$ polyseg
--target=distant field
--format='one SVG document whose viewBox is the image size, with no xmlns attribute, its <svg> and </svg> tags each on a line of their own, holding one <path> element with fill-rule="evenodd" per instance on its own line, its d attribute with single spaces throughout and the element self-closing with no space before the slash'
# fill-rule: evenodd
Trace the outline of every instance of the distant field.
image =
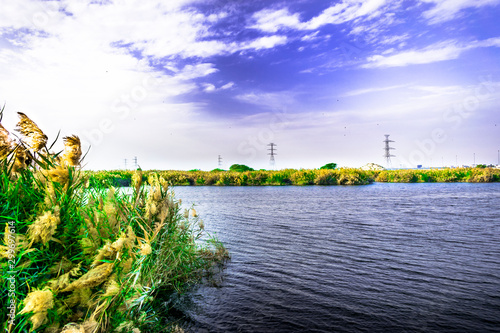
<svg viewBox="0 0 500 333">
<path fill-rule="evenodd" d="M 371 171 L 349 168 L 343 168 L 335 170 L 303 169 L 287 169 L 274 171 L 266 170 L 238 172 L 234 171 L 199 171 L 151 170 L 143 172 L 143 176 L 146 180 L 150 175 L 158 174 L 171 184 L 177 186 L 185 185 L 196 186 L 214 185 L 219 186 L 251 186 L 274 185 L 365 185 L 374 182 L 412 183 L 421 182 L 468 182 L 479 183 L 500 181 L 500 169 L 488 168 L 460 168 L 417 170 L 410 169 L 375 171 Z M 90 176 L 88 185 L 121 186 L 130 186 L 134 171 L 128 170 L 113 170 L 109 171 L 85 171 Z"/>
</svg>

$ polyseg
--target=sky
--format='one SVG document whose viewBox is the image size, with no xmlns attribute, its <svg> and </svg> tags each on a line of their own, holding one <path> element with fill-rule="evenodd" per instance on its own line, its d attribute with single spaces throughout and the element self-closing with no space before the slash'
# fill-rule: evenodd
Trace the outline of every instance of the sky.
<svg viewBox="0 0 500 333">
<path fill-rule="evenodd" d="M 342 167 L 359 167 L 367 163 L 386 165 L 384 146 L 385 134 L 389 134 L 393 167 L 470 165 L 474 163 L 497 164 L 500 155 L 500 0 L 333 0 L 167 0 L 70 0 L 52 1 L 30 0 L 0 0 L 0 102 L 5 108 L 2 124 L 12 131 L 18 119 L 17 112 L 25 112 L 54 141 L 57 135 L 79 135 L 87 154 L 83 163 L 86 169 L 119 169 L 135 167 L 134 158 L 142 169 L 210 170 L 218 167 L 218 156 L 222 159 L 221 168 L 228 169 L 231 164 L 245 164 L 256 169 L 270 169 L 268 143 L 276 144 L 275 168 L 317 168 L 332 161 Z M 53 149 L 63 149 L 60 137 Z"/>
</svg>

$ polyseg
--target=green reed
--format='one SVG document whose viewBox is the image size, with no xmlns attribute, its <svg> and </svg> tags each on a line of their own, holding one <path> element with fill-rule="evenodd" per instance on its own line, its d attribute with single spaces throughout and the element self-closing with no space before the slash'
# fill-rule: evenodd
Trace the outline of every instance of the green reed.
<svg viewBox="0 0 500 333">
<path fill-rule="evenodd" d="M 193 209 L 183 209 L 166 180 L 157 174 L 144 175 L 139 171 L 132 173 L 114 173 L 118 177 L 129 177 L 133 189 L 131 193 L 122 193 L 109 186 L 110 172 L 102 179 L 97 173 L 90 176 L 79 168 L 81 152 L 79 139 L 75 136 L 64 138 L 65 148 L 63 152 L 51 153 L 45 134 L 26 116 L 20 113 L 21 119 L 18 125 L 21 137 L 17 142 L 11 139 L 8 132 L 0 124 L 0 251 L 1 297 L 5 304 L 13 304 L 12 311 L 5 305 L 0 308 L 0 321 L 5 332 L 50 332 L 59 333 L 132 332 L 179 331 L 179 327 L 162 321 L 168 314 L 168 310 L 161 306 L 158 295 L 173 295 L 183 292 L 206 277 L 215 265 L 222 265 L 230 256 L 224 246 L 205 232 L 203 222 Z"/>
</svg>

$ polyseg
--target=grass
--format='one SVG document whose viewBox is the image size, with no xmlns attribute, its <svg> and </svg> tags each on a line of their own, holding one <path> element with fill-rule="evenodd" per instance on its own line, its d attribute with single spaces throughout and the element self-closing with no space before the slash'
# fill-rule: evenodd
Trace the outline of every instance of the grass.
<svg viewBox="0 0 500 333">
<path fill-rule="evenodd" d="M 205 233 L 203 222 L 193 209 L 184 210 L 169 186 L 169 182 L 158 173 L 143 175 L 140 171 L 130 174 L 131 195 L 101 184 L 80 169 L 81 151 L 78 136 L 64 137 L 65 147 L 64 152 L 52 153 L 47 145 L 48 137 L 25 115 L 21 113 L 17 131 L 21 133 L 19 141 L 12 141 L 7 130 L 0 125 L 0 250 L 1 296 L 0 321 L 5 332 L 92 332 L 165 332 L 179 330 L 174 324 L 162 321 L 168 314 L 157 296 L 181 293 L 200 281 L 217 265 L 222 265 L 229 257 L 228 252 L 220 242 Z M 13 304 L 14 320 L 10 316 L 9 304 Z"/>
</svg>

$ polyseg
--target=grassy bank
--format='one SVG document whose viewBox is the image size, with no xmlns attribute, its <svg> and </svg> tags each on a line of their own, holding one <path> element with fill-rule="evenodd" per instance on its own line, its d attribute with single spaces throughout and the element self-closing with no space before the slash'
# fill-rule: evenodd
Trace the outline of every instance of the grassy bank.
<svg viewBox="0 0 500 333">
<path fill-rule="evenodd" d="M 266 170 L 240 172 L 232 171 L 166 171 L 156 170 L 144 171 L 145 177 L 154 174 L 161 176 L 173 185 L 189 185 L 244 186 L 271 185 L 360 185 L 369 184 L 372 180 L 371 173 L 357 169 L 317 170 L 305 170 L 285 169 L 277 171 L 264 171 Z M 133 171 L 128 171 L 119 170 L 115 171 L 89 171 L 88 174 L 93 183 L 106 186 L 117 185 L 128 186 L 132 180 Z"/>
<path fill-rule="evenodd" d="M 402 170 L 368 171 L 358 169 L 342 168 L 336 170 L 300 169 L 302 170 L 289 169 L 274 171 L 264 171 L 266 170 L 240 172 L 230 171 L 166 171 L 156 170 L 144 171 L 144 178 L 153 175 L 159 175 L 172 184 L 178 186 L 190 185 L 195 186 L 211 185 L 222 186 L 250 186 L 273 185 L 363 185 L 375 182 L 398 182 L 402 183 L 423 182 L 500 182 L 500 170 L 489 168 L 466 168 L 415 170 Z M 133 171 L 116 170 L 114 171 L 88 171 L 87 174 L 90 179 L 91 185 L 102 186 L 129 186 L 132 182 Z"/>
<path fill-rule="evenodd" d="M 468 182 L 475 183 L 498 182 L 500 181 L 500 169 L 488 168 L 446 168 L 448 169 L 402 170 L 374 171 L 372 175 L 373 179 L 378 182 L 405 183 L 416 183 L 439 182 Z"/>
<path fill-rule="evenodd" d="M 127 195 L 95 183 L 90 188 L 88 175 L 79 168 L 81 155 L 80 142 L 77 136 L 64 137 L 65 149 L 60 153 L 51 153 L 47 143 L 48 139 L 33 121 L 21 113 L 18 125 L 19 140 L 14 142 L 5 128 L 0 125 L 0 251 L 1 295 L 0 321 L 5 332 L 93 333 L 102 332 L 165 332 L 181 330 L 164 319 L 170 315 L 157 296 L 161 293 L 163 298 L 182 292 L 205 277 L 228 258 L 227 250 L 216 239 L 204 237 L 204 224 L 194 209 L 183 210 L 169 187 L 169 183 L 159 174 L 130 173 L 134 193 Z"/>
</svg>

